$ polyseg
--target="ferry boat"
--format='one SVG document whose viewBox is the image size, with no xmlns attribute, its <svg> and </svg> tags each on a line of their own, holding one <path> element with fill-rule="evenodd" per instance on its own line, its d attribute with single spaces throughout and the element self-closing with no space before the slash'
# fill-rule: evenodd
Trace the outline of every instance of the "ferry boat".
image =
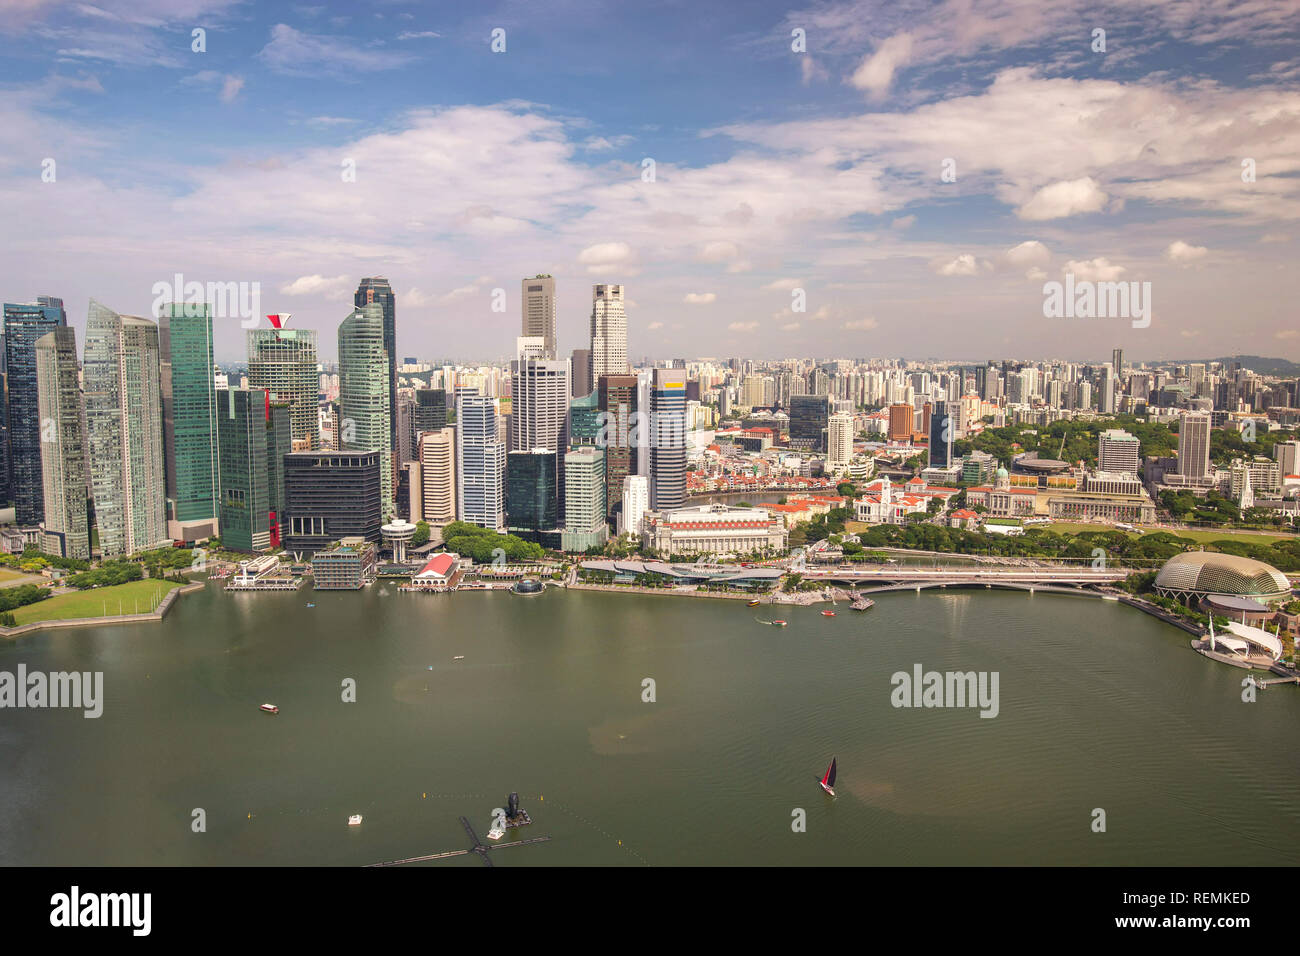
<svg viewBox="0 0 1300 956">
<path fill-rule="evenodd" d="M 836 759 L 834 756 L 825 774 L 818 783 L 825 792 L 835 798 L 834 784 L 836 779 L 837 769 Z"/>
<path fill-rule="evenodd" d="M 278 706 L 269 703 L 265 703 L 259 706 L 261 711 L 273 714 L 278 714 L 279 710 Z"/>
<path fill-rule="evenodd" d="M 361 824 L 363 817 L 359 814 L 354 814 L 349 816 L 348 821 L 348 826 L 356 826 Z"/>
</svg>

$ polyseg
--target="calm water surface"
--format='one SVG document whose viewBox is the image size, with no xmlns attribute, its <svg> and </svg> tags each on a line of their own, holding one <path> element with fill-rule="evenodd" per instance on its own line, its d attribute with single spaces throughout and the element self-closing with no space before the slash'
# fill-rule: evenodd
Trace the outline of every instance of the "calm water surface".
<svg viewBox="0 0 1300 956">
<path fill-rule="evenodd" d="M 494 852 L 496 865 L 619 864 L 1296 864 L 1300 831 L 1300 691 L 1281 685 L 1241 702 L 1242 671 L 1208 662 L 1188 649 L 1188 635 L 1130 609 L 1093 600 L 992 591 L 881 595 L 874 610 L 823 618 L 816 609 L 748 609 L 742 602 L 598 593 L 407 595 L 386 584 L 357 593 L 225 594 L 215 584 L 182 598 L 161 625 L 51 631 L 0 644 L 0 670 L 103 670 L 106 702 L 98 721 L 74 711 L 0 710 L 0 862 L 7 864 L 361 864 L 465 847 L 461 813 L 484 834 L 509 791 L 517 789 L 535 824 L 511 835 L 551 835 L 553 842 Z M 1001 714 L 982 720 L 975 709 L 895 709 L 889 676 L 918 662 L 928 670 L 998 671 Z M 825 798 L 815 782 L 833 753 L 839 756 L 838 799 Z M 1107 833 L 1090 832 L 1093 808 L 1107 811 Z M 357 703 L 341 702 L 343 679 L 356 680 Z M 191 832 L 193 809 L 206 811 L 207 833 Z M 656 681 L 656 703 L 641 702 L 643 678 Z M 794 810 L 806 810 L 807 833 L 791 832 Z M 472 856 L 427 865 L 482 866 Z M 784 630 L 757 623 L 775 615 L 791 621 Z M 280 705 L 278 717 L 259 712 L 262 701 Z"/>
</svg>

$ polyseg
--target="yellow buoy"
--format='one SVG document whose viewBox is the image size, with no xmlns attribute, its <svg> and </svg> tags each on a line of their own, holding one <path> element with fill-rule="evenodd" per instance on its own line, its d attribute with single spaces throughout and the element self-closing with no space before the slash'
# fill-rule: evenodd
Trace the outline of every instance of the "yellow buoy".
<svg viewBox="0 0 1300 956">
<path fill-rule="evenodd" d="M 422 794 L 422 799 L 427 799 L 427 792 L 426 792 Z"/>
</svg>

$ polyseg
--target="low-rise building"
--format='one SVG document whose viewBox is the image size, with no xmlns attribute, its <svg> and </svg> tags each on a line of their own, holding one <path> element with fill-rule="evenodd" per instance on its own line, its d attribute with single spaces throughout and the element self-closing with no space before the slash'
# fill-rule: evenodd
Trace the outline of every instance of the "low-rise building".
<svg viewBox="0 0 1300 956">
<path fill-rule="evenodd" d="M 764 508 L 742 508 L 719 503 L 646 514 L 643 541 L 645 546 L 664 554 L 691 553 L 749 553 L 768 549 L 779 551 L 786 549 L 788 539 L 784 521 Z"/>
<path fill-rule="evenodd" d="M 326 549 L 316 551 L 311 558 L 314 589 L 360 589 L 375 579 L 377 560 L 377 548 L 374 543 L 360 537 L 346 537 Z"/>
</svg>

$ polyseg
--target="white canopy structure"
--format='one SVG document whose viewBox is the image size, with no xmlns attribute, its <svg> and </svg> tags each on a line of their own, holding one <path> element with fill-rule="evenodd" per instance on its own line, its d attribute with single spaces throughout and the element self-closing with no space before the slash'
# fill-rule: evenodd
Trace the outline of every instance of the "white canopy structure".
<svg viewBox="0 0 1300 956">
<path fill-rule="evenodd" d="M 1237 623 L 1230 623 L 1227 630 L 1242 642 L 1259 647 L 1267 651 L 1275 661 L 1281 657 L 1283 652 L 1282 642 L 1279 638 L 1262 629 Z M 1215 639 L 1217 643 L 1230 647 L 1235 651 L 1237 647 L 1233 647 L 1232 639 L 1218 634 Z"/>
</svg>

